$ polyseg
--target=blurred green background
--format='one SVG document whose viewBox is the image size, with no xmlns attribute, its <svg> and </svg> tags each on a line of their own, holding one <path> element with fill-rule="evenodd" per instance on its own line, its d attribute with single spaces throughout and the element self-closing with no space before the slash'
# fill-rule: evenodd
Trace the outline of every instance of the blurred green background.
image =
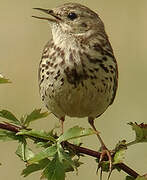
<svg viewBox="0 0 147 180">
<path fill-rule="evenodd" d="M 96 125 L 106 143 L 110 149 L 120 140 L 125 139 L 130 142 L 134 137 L 133 131 L 131 131 L 131 127 L 127 125 L 128 122 L 135 121 L 139 123 L 146 122 L 147 104 L 147 85 L 146 81 L 147 73 L 147 35 L 146 37 L 147 29 L 147 0 L 139 0 L 110 0 L 77 0 L 73 2 L 81 3 L 86 5 L 97 12 L 103 20 L 113 48 L 119 67 L 119 86 L 116 98 L 113 105 L 105 112 L 103 116 L 96 120 Z M 50 26 L 46 22 L 31 18 L 32 15 L 38 15 L 39 13 L 32 10 L 33 7 L 52 8 L 60 4 L 74 1 L 62 0 L 55 1 L 43 0 L 27 0 L 23 1 L 17 0 L 10 1 L 10 0 L 1 1 L 0 0 L 0 72 L 11 80 L 13 83 L 0 86 L 0 108 L 9 110 L 15 113 L 20 117 L 22 114 L 31 112 L 34 108 L 42 107 L 46 110 L 40 99 L 38 90 L 37 73 L 42 50 L 44 45 L 51 36 Z M 24 178 L 20 176 L 21 171 L 25 166 L 14 153 L 18 144 L 12 142 L 4 143 L 0 141 L 0 162 L 3 164 L 0 167 L 0 179 L 14 180 L 21 180 Z M 135 170 L 142 174 L 147 171 L 147 144 L 139 144 L 129 148 L 125 162 Z M 67 179 L 75 180 L 86 179 L 99 179 L 96 175 L 96 164 L 93 158 L 86 157 L 82 159 L 85 164 L 80 167 L 78 176 L 74 173 L 69 173 Z M 32 127 L 38 129 L 50 130 L 58 121 L 52 114 L 47 118 L 35 122 Z M 81 119 L 67 118 L 65 122 L 65 129 L 78 124 L 84 127 L 89 127 L 86 119 Z M 97 150 L 100 145 L 95 136 L 84 138 L 85 146 Z M 116 180 L 124 180 L 125 173 L 113 172 L 111 179 Z M 40 173 L 26 177 L 25 180 L 39 180 Z"/>
</svg>

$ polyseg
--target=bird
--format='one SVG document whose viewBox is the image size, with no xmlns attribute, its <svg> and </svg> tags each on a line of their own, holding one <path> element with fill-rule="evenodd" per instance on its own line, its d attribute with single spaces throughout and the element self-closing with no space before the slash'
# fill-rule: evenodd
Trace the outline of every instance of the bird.
<svg viewBox="0 0 147 180">
<path fill-rule="evenodd" d="M 100 158 L 101 162 L 105 155 L 107 155 L 112 167 L 112 160 L 110 151 L 108 150 L 94 124 L 94 120 L 103 114 L 106 110 L 114 101 L 118 85 L 118 69 L 117 64 L 111 44 L 105 30 L 104 24 L 97 13 L 82 4 L 74 3 L 66 3 L 52 9 L 34 8 L 34 9 L 47 14 L 47 17 L 31 16 L 35 18 L 47 21 L 51 27 L 52 37 L 47 43 L 44 48 L 39 66 L 39 70 L 38 74 L 39 80 L 39 86 L 41 98 L 48 110 L 49 110 L 60 120 L 63 134 L 63 124 L 66 116 L 80 118 L 87 117 L 89 123 L 93 129 L 95 131 L 100 142 L 102 151 Z"/>
</svg>

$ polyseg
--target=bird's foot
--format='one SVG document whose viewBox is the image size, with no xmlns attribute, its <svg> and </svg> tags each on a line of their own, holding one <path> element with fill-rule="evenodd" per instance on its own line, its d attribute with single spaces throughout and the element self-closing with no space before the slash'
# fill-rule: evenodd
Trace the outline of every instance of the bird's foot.
<svg viewBox="0 0 147 180">
<path fill-rule="evenodd" d="M 110 176 L 112 172 L 113 167 L 113 163 L 112 158 L 113 152 L 109 151 L 106 146 L 102 146 L 101 150 L 101 154 L 99 159 L 97 171 L 97 173 L 100 168 L 101 168 L 100 180 L 101 178 L 102 180 L 102 173 L 103 171 L 107 171 L 109 172 L 107 180 L 109 180 Z"/>
</svg>

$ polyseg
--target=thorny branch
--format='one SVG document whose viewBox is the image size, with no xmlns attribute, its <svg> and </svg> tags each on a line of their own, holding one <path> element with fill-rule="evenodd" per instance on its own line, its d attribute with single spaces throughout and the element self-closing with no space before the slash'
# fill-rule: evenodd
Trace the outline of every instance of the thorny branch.
<svg viewBox="0 0 147 180">
<path fill-rule="evenodd" d="M 63 143 L 63 146 L 74 149 L 77 153 L 79 153 L 87 155 L 94 157 L 98 159 L 100 158 L 100 153 L 96 151 L 86 148 L 78 146 L 77 146 L 66 141 L 66 142 Z M 135 178 L 138 176 L 139 176 L 139 174 L 125 164 L 123 163 L 115 164 L 117 165 L 115 166 L 119 168 L 129 175 Z M 12 132 L 17 133 L 19 132 L 21 128 L 17 126 L 7 123 L 0 123 L 0 129 L 4 129 Z M 45 141 L 44 140 L 44 139 L 39 138 L 39 140 Z M 106 155 L 106 159 L 107 161 L 107 157 Z M 38 139 L 37 137 L 36 139 Z"/>
</svg>

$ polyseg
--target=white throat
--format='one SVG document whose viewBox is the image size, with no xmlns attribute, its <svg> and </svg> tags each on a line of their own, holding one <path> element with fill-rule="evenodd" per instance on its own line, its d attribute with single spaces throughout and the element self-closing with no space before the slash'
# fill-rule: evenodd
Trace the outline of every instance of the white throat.
<svg viewBox="0 0 147 180">
<path fill-rule="evenodd" d="M 75 48 L 75 50 L 78 45 L 74 36 L 67 32 L 66 33 L 62 31 L 62 30 L 59 24 L 57 24 L 53 23 L 51 29 L 52 29 L 52 33 L 54 44 L 59 47 L 63 49 L 71 49 Z"/>
</svg>

